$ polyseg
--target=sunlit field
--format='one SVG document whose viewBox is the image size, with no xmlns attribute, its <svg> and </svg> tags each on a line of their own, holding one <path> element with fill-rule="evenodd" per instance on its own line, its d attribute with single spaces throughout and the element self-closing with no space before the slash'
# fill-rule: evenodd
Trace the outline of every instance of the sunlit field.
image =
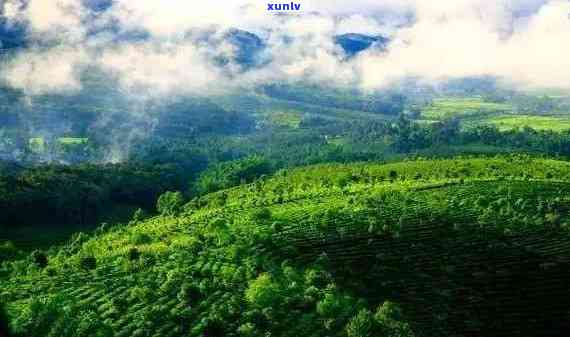
<svg viewBox="0 0 570 337">
<path fill-rule="evenodd" d="M 512 106 L 507 103 L 495 103 L 485 102 L 482 98 L 475 97 L 471 98 L 440 98 L 434 99 L 433 103 L 422 110 L 422 117 L 426 119 L 438 120 L 453 117 L 465 117 L 495 113 L 508 113 L 512 110 Z"/>
</svg>

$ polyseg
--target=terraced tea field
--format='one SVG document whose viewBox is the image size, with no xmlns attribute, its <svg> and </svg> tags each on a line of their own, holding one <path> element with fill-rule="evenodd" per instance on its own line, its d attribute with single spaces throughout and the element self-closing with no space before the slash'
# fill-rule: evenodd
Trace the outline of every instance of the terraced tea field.
<svg viewBox="0 0 570 337">
<path fill-rule="evenodd" d="M 412 161 L 389 164 L 322 165 L 282 171 L 269 178 L 192 200 L 178 216 L 159 216 L 97 231 L 93 236 L 78 236 L 64 247 L 47 252 L 48 264 L 40 268 L 34 259 L 15 262 L 3 270 L 1 300 L 6 303 L 11 326 L 16 332 L 47 336 L 298 336 L 349 336 L 365 313 L 373 321 L 365 324 L 402 336 L 549 336 L 568 328 L 570 294 L 565 284 L 570 272 L 570 163 L 517 156 L 509 157 Z M 403 311 L 391 307 L 396 302 Z"/>
</svg>

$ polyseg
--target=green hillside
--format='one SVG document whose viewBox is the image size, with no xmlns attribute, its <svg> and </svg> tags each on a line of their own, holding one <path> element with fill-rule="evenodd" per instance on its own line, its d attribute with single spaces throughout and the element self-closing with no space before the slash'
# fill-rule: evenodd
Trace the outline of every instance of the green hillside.
<svg viewBox="0 0 570 337">
<path fill-rule="evenodd" d="M 137 215 L 129 224 L 101 229 L 91 236 L 80 234 L 64 246 L 32 254 L 27 260 L 5 263 L 0 275 L 1 302 L 5 302 L 8 319 L 13 332 L 26 336 L 345 336 L 552 336 L 552 332 L 568 328 L 570 294 L 565 283 L 570 270 L 570 162 L 511 156 L 491 158 L 461 158 L 446 160 L 422 160 L 388 164 L 331 164 L 281 171 L 269 178 L 204 196 L 183 205 L 178 194 L 168 193 L 158 201 L 161 216 L 144 219 Z"/>
<path fill-rule="evenodd" d="M 482 125 L 487 124 L 494 125 L 501 130 L 510 130 L 516 128 L 532 128 L 536 130 L 550 130 L 558 132 L 564 131 L 570 129 L 570 118 L 566 115 L 540 116 L 518 115 L 498 115 L 478 120 L 476 119 L 468 122 L 467 124 L 478 124 Z"/>
<path fill-rule="evenodd" d="M 474 96 L 476 97 L 448 98 L 437 98 L 428 106 L 423 111 L 422 115 L 425 119 L 432 120 L 436 120 L 454 117 L 467 117 L 480 115 L 499 114 L 504 114 L 512 112 L 512 105 L 505 103 L 498 103 L 486 102 L 483 98 Z"/>
</svg>

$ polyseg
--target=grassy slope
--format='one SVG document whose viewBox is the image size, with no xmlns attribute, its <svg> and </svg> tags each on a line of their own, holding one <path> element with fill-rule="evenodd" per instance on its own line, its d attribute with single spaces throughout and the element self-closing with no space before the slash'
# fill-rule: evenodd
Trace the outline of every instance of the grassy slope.
<svg viewBox="0 0 570 337">
<path fill-rule="evenodd" d="M 523 305 L 512 299 L 517 297 L 501 289 L 494 295 L 481 291 L 481 283 L 507 284 L 517 275 L 513 262 L 530 260 L 521 246 L 532 247 L 533 263 L 550 263 L 554 255 L 561 264 L 570 257 L 565 247 L 567 235 L 555 229 L 569 222 L 567 209 L 570 186 L 570 164 L 562 161 L 510 158 L 420 161 L 386 164 L 323 165 L 280 172 L 274 178 L 209 195 L 188 205 L 186 214 L 176 217 L 158 217 L 100 233 L 88 240 L 78 240 L 50 255 L 51 276 L 34 268 L 18 272 L 3 280 L 2 299 L 11 303 L 9 309 L 14 326 L 25 326 L 26 317 L 39 297 L 49 294 L 51 300 L 74 308 L 74 314 L 65 319 L 78 322 L 86 315 L 118 336 L 199 336 L 211 327 L 214 313 L 224 321 L 224 336 L 234 336 L 239 328 L 252 323 L 252 311 L 261 310 L 267 325 L 254 324 L 261 334 L 266 329 L 280 335 L 297 336 L 311 331 L 311 336 L 344 336 L 345 318 L 330 318 L 318 308 L 331 292 L 344 291 L 373 307 L 387 298 L 403 304 L 418 334 L 441 335 L 483 327 L 497 317 L 486 317 L 492 298 L 514 305 Z M 300 309 L 284 300 L 278 304 L 288 314 L 280 317 L 276 307 L 272 316 L 246 295 L 252 284 L 264 271 L 288 285 L 292 282 L 305 290 L 306 307 Z M 328 286 L 307 284 L 307 277 L 316 260 L 324 252 L 330 261 L 326 268 L 334 276 Z M 200 300 L 188 304 L 179 293 L 188 283 L 200 290 Z M 509 277 L 486 279 L 485 261 L 496 264 L 497 272 L 506 272 Z M 97 270 L 85 271 L 78 267 L 83 256 L 96 256 Z M 455 299 L 464 297 L 457 290 L 472 292 L 474 304 L 454 303 Z M 143 256 L 139 261 L 128 261 L 129 250 L 136 247 Z M 550 282 L 544 288 L 557 292 L 559 286 Z M 547 314 L 558 318 L 559 310 Z M 462 320 L 463 309 L 469 317 Z M 558 218 L 550 223 L 553 212 Z M 501 255 L 505 260 L 492 260 Z"/>
<path fill-rule="evenodd" d="M 516 128 L 530 127 L 536 130 L 550 130 L 558 132 L 570 129 L 570 117 L 566 116 L 541 116 L 519 115 L 499 115 L 497 116 L 492 116 L 488 118 L 484 118 L 479 121 L 470 121 L 469 124 L 491 124 L 497 126 L 501 131 L 510 130 Z"/>
<path fill-rule="evenodd" d="M 554 111 L 548 115 L 525 115 L 513 114 L 513 108 L 511 104 L 507 103 L 495 103 L 485 102 L 481 97 L 467 97 L 463 98 L 443 98 L 435 99 L 433 103 L 424 109 L 421 122 L 428 123 L 453 117 L 460 118 L 466 126 L 485 125 L 495 125 L 502 131 L 510 130 L 516 128 L 530 127 L 537 130 L 543 130 L 562 131 L 570 129 L 570 120 L 567 111 Z"/>
<path fill-rule="evenodd" d="M 435 99 L 433 103 L 423 111 L 422 115 L 424 119 L 433 120 L 439 120 L 452 117 L 466 117 L 502 113 L 508 113 L 512 111 L 512 106 L 507 103 L 493 103 L 485 102 L 481 97 L 470 97 L 468 98 L 445 98 Z"/>
</svg>

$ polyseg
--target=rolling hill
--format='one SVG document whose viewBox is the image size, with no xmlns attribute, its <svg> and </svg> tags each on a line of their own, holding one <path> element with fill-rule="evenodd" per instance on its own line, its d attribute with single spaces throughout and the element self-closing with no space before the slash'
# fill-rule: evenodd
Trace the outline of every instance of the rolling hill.
<svg viewBox="0 0 570 337">
<path fill-rule="evenodd" d="M 570 272 L 570 212 L 570 163 L 522 156 L 409 161 L 389 164 L 329 164 L 282 171 L 253 183 L 209 194 L 183 205 L 173 193 L 158 200 L 162 215 L 145 219 L 135 216 L 128 225 L 100 229 L 91 236 L 80 234 L 66 245 L 30 255 L 29 259 L 4 265 L 0 299 L 5 303 L 11 329 L 22 335 L 47 336 L 281 336 L 549 336 L 568 328 L 569 294 L 565 282 Z"/>
</svg>

